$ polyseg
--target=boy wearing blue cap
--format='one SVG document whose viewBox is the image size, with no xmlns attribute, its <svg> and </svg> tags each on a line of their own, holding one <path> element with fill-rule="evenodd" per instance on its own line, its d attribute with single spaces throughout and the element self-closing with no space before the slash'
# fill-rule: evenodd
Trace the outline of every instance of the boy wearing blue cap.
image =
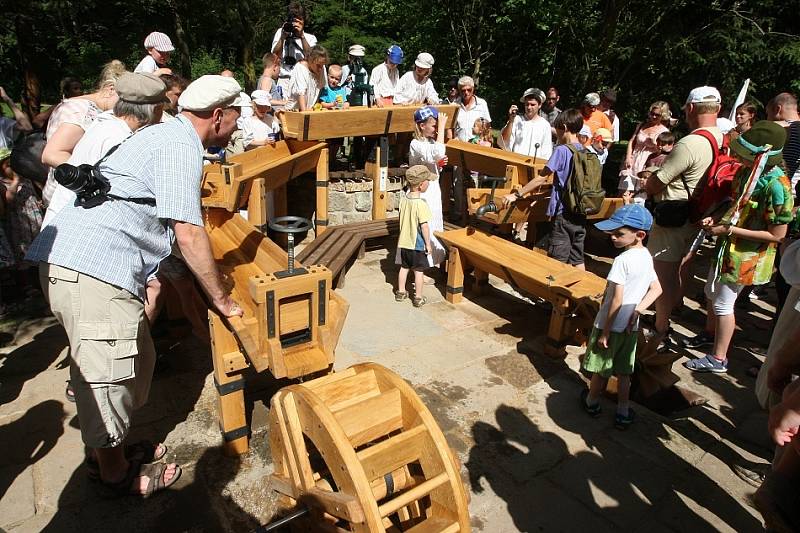
<svg viewBox="0 0 800 533">
<path fill-rule="evenodd" d="M 650 306 L 662 292 L 653 264 L 653 259 L 643 242 L 653 223 L 652 215 L 642 205 L 630 204 L 619 208 L 610 219 L 596 223 L 597 228 L 609 234 L 614 247 L 625 250 L 615 258 L 607 278 L 608 283 L 602 304 L 594 323 L 583 364 L 585 370 L 593 373 L 589 389 L 581 393 L 581 405 L 593 418 L 600 415 L 599 397 L 605 389 L 609 377 L 613 374 L 618 378 L 618 402 L 615 425 L 618 429 L 625 429 L 633 422 L 634 412 L 629 406 L 630 376 L 633 372 L 637 343 L 639 314 Z"/>
<path fill-rule="evenodd" d="M 386 51 L 386 57 L 384 62 L 374 68 L 370 76 L 370 83 L 373 87 L 376 107 L 388 107 L 392 105 L 396 91 L 396 88 L 400 77 L 398 69 L 398 65 L 402 64 L 404 55 L 401 47 L 395 44 L 389 47 Z"/>
</svg>

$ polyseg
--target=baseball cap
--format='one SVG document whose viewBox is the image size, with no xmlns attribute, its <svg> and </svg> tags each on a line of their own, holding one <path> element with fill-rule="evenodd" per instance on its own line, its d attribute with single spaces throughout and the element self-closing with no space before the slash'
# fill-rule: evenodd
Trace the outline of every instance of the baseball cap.
<svg viewBox="0 0 800 533">
<path fill-rule="evenodd" d="M 685 104 L 696 103 L 714 103 L 718 104 L 721 103 L 721 97 L 719 92 L 715 87 L 707 86 L 703 86 L 692 89 L 687 98 Z"/>
<path fill-rule="evenodd" d="M 524 103 L 528 97 L 532 97 L 536 99 L 540 104 L 545 101 L 546 97 L 543 91 L 537 88 L 527 88 L 520 99 L 520 103 Z"/>
<path fill-rule="evenodd" d="M 149 73 L 125 73 L 115 82 L 115 89 L 121 101 L 139 104 L 155 104 L 169 101 L 165 96 L 167 89 L 165 83 L 158 77 Z"/>
<path fill-rule="evenodd" d="M 251 93 L 252 100 L 256 105 L 271 106 L 270 95 L 268 91 L 262 90 L 256 90 Z"/>
<path fill-rule="evenodd" d="M 411 185 L 418 185 L 426 181 L 435 181 L 438 177 L 433 173 L 424 165 L 414 165 L 406 170 L 405 177 L 407 182 Z"/>
<path fill-rule="evenodd" d="M 160 52 L 173 52 L 175 49 L 170 39 L 166 34 L 159 32 L 152 32 L 144 39 L 144 46 L 146 49 L 153 48 Z"/>
<path fill-rule="evenodd" d="M 592 136 L 591 129 L 588 125 L 584 124 L 581 129 L 578 133 L 579 136 L 591 137 Z"/>
<path fill-rule="evenodd" d="M 639 230 L 650 231 L 653 224 L 653 218 L 650 212 L 643 206 L 639 204 L 627 204 L 616 210 L 609 219 L 595 223 L 595 227 L 602 231 L 613 231 L 622 227 L 628 227 Z"/>
<path fill-rule="evenodd" d="M 426 52 L 421 52 L 417 57 L 415 61 L 415 65 L 420 68 L 424 68 L 426 69 L 431 68 L 434 64 L 434 59 L 432 55 Z"/>
<path fill-rule="evenodd" d="M 598 128 L 595 132 L 594 137 L 601 137 L 601 140 L 605 142 L 613 142 L 613 137 L 611 133 L 608 129 L 604 128 Z"/>
<path fill-rule="evenodd" d="M 598 93 L 594 92 L 585 95 L 583 103 L 588 105 L 595 106 L 599 105 L 600 101 L 600 97 Z"/>
<path fill-rule="evenodd" d="M 438 119 L 438 111 L 435 107 L 425 106 L 417 110 L 414 114 L 414 119 L 416 123 L 420 123 L 425 121 L 430 118 Z"/>
<path fill-rule="evenodd" d="M 352 56 L 359 57 L 364 57 L 365 53 L 365 49 L 364 46 L 357 44 L 353 44 L 355 45 L 350 46 L 348 50 L 348 54 Z"/>
<path fill-rule="evenodd" d="M 181 109 L 188 111 L 208 111 L 218 108 L 224 108 L 243 105 L 240 96 L 241 88 L 238 82 L 233 78 L 224 77 L 219 75 L 204 75 L 191 83 L 179 98 L 178 104 Z"/>
<path fill-rule="evenodd" d="M 391 63 L 397 64 L 401 64 L 403 61 L 404 55 L 403 51 L 400 46 L 396 45 L 391 45 L 387 50 L 387 56 Z"/>
</svg>

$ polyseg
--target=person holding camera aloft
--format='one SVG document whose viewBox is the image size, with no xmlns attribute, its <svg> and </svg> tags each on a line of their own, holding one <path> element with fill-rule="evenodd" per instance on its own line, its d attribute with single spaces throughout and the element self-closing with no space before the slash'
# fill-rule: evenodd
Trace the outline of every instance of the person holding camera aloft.
<svg viewBox="0 0 800 533">
<path fill-rule="evenodd" d="M 518 105 L 511 105 L 508 114 L 508 121 L 501 131 L 498 140 L 498 145 L 503 149 L 528 156 L 534 156 L 545 160 L 549 159 L 553 151 L 550 122 L 539 114 L 540 109 L 545 100 L 545 93 L 537 88 L 528 88 L 519 100 L 524 106 L 524 114 L 520 117 Z"/>
<path fill-rule="evenodd" d="M 286 20 L 281 27 L 277 29 L 272 42 L 272 52 L 280 57 L 281 63 L 278 83 L 283 89 L 283 93 L 287 94 L 289 79 L 296 64 L 307 57 L 312 47 L 317 44 L 317 38 L 313 35 L 304 31 L 307 18 L 307 14 L 303 5 L 297 2 L 291 2 L 288 7 Z"/>
</svg>

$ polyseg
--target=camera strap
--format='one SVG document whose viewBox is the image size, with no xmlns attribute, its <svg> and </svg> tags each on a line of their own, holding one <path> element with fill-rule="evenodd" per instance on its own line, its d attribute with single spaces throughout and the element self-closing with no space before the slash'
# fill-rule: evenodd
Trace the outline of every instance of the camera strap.
<svg viewBox="0 0 800 533">
<path fill-rule="evenodd" d="M 107 193 L 105 194 L 100 194 L 94 197 L 98 199 L 96 206 L 108 200 L 126 201 L 141 205 L 146 205 L 155 206 L 156 202 L 154 198 L 144 197 L 123 197 L 116 195 Z M 135 132 L 133 132 L 119 143 L 111 147 L 100 160 L 95 163 L 94 167 L 97 172 L 102 175 L 98 167 L 115 152 L 124 142 L 132 137 Z"/>
</svg>

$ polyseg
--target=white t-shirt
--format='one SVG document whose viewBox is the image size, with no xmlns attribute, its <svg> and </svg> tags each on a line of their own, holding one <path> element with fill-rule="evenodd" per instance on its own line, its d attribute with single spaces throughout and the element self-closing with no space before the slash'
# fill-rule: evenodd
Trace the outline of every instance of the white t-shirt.
<svg viewBox="0 0 800 533">
<path fill-rule="evenodd" d="M 426 78 L 423 83 L 419 83 L 416 79 L 412 70 L 404 74 L 399 80 L 396 87 L 394 99 L 394 104 L 439 104 L 440 100 L 436 91 L 430 78 Z"/>
<path fill-rule="evenodd" d="M 74 166 L 85 164 L 95 164 L 113 147 L 119 144 L 132 133 L 128 125 L 122 120 L 114 116 L 111 110 L 98 115 L 75 146 L 67 163 Z M 73 204 L 76 198 L 76 194 L 57 183 L 43 220 L 42 227 L 47 226 L 64 206 Z"/>
<path fill-rule="evenodd" d="M 287 57 L 293 57 L 298 62 L 305 59 L 302 42 L 301 38 L 285 39 L 283 52 L 278 54 L 281 60 L 280 76 L 289 76 L 296 65 L 286 65 L 283 60 Z M 305 38 L 310 48 L 317 44 L 317 39 L 313 34 L 305 33 Z M 282 32 L 282 28 L 279 28 L 274 35 L 271 48 L 273 50 L 280 39 Z"/>
<path fill-rule="evenodd" d="M 152 56 L 148 55 L 143 58 L 135 68 L 134 73 L 152 73 L 160 68 Z"/>
<path fill-rule="evenodd" d="M 550 123 L 544 118 L 538 115 L 529 120 L 522 116 L 516 115 L 512 124 L 508 142 L 504 141 L 502 135 L 498 135 L 498 145 L 506 150 L 528 156 L 534 156 L 541 159 L 549 160 L 553 150 L 551 128 Z M 538 149 L 535 144 L 539 144 Z"/>
<path fill-rule="evenodd" d="M 654 269 L 652 256 L 646 247 L 628 249 L 615 258 L 607 278 L 608 281 L 623 286 L 623 299 L 622 304 L 610 329 L 613 332 L 624 332 L 637 305 L 641 302 L 648 290 L 651 283 L 657 279 Z M 601 331 L 604 327 L 613 295 L 613 287 L 609 284 L 603 299 L 603 303 L 593 325 Z M 633 331 L 638 330 L 638 323 L 634 325 Z"/>
<path fill-rule="evenodd" d="M 373 90 L 375 98 L 385 98 L 394 97 L 399 78 L 399 72 L 397 68 L 389 70 L 385 62 L 378 65 L 372 70 L 369 83 L 373 86 Z"/>
<path fill-rule="evenodd" d="M 288 95 L 285 107 L 286 111 L 299 110 L 298 101 L 299 95 L 304 94 L 306 98 L 306 106 L 309 109 L 316 103 L 319 97 L 320 90 L 323 85 L 304 64 L 297 64 L 292 71 L 289 83 Z"/>
<path fill-rule="evenodd" d="M 619 118 L 615 111 L 614 116 L 612 122 L 612 135 L 614 143 L 619 141 L 619 133 L 620 123 Z M 608 111 L 604 111 L 604 114 L 611 119 L 611 110 L 606 110 Z"/>
<path fill-rule="evenodd" d="M 430 139 L 418 139 L 414 138 L 410 144 L 408 157 L 410 166 L 419 165 L 424 165 L 433 173 L 438 176 L 439 172 L 438 161 L 445 157 L 446 151 L 445 144 L 436 142 Z"/>
<path fill-rule="evenodd" d="M 477 118 L 484 118 L 487 122 L 491 122 L 488 106 L 485 100 L 477 96 L 473 96 L 473 102 L 470 108 L 465 107 L 461 99 L 457 98 L 456 103 L 460 106 L 456 118 L 454 135 L 461 141 L 468 142 L 473 136 L 473 127 Z"/>
<path fill-rule="evenodd" d="M 254 115 L 243 120 L 241 128 L 244 134 L 245 142 L 246 147 L 253 141 L 265 141 L 270 134 L 275 134 L 280 133 L 280 123 L 273 115 L 265 115 L 264 119 L 260 119 Z"/>
</svg>

